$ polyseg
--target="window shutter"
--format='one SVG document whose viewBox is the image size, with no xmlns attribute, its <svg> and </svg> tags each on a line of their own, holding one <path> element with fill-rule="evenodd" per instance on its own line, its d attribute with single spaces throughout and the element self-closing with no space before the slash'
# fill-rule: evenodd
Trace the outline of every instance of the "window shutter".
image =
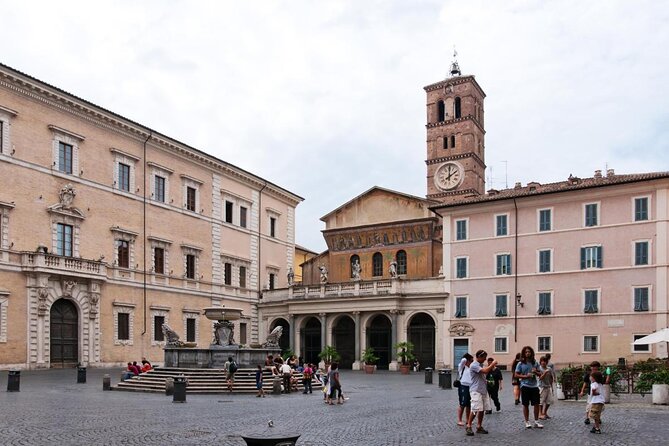
<svg viewBox="0 0 669 446">
<path fill-rule="evenodd" d="M 603 267 L 602 262 L 603 264 L 602 259 L 603 255 L 602 252 L 603 248 L 604 247 L 600 246 L 598 247 L 597 248 L 597 266 L 598 268 L 602 268 Z"/>
<path fill-rule="evenodd" d="M 581 259 L 581 269 L 586 269 L 586 248 L 582 247 L 580 251 Z"/>
</svg>

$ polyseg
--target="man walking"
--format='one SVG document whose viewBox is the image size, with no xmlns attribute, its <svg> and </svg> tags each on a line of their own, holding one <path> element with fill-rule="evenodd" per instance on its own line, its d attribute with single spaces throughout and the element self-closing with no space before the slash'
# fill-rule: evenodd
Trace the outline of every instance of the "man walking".
<svg viewBox="0 0 669 446">
<path fill-rule="evenodd" d="M 496 411 L 501 411 L 501 405 L 499 399 L 499 392 L 503 390 L 503 377 L 501 372 L 499 368 L 495 366 L 486 376 L 487 380 L 487 388 L 490 398 L 496 407 Z M 490 357 L 486 360 L 489 366 L 493 361 L 494 363 L 494 358 Z M 486 411 L 486 414 L 492 414 L 492 409 Z"/>
<path fill-rule="evenodd" d="M 489 365 L 484 367 L 484 363 L 486 362 L 487 354 L 483 349 L 476 352 L 476 359 L 470 366 L 471 383 L 470 387 L 471 405 L 471 412 L 467 420 L 466 435 L 473 436 L 472 423 L 475 416 L 477 419 L 477 424 L 476 433 L 486 434 L 489 432 L 483 428 L 482 424 L 485 411 L 490 410 L 490 403 L 488 397 L 486 375 L 495 368 L 497 362 L 493 360 Z"/>
<path fill-rule="evenodd" d="M 532 428 L 533 426 L 529 421 L 529 405 L 532 404 L 534 415 L 534 428 L 543 428 L 543 424 L 539 423 L 540 401 L 540 396 L 537 377 L 540 374 L 539 367 L 535 359 L 535 354 L 533 348 L 529 346 L 524 346 L 521 352 L 521 361 L 518 363 L 514 372 L 514 376 L 520 380 L 521 397 L 526 428 Z"/>
</svg>

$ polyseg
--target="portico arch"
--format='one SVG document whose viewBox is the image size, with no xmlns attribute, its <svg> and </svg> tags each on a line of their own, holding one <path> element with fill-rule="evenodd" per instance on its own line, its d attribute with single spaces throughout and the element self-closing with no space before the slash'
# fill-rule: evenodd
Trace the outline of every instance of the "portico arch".
<svg viewBox="0 0 669 446">
<path fill-rule="evenodd" d="M 369 319 L 367 330 L 367 347 L 373 348 L 375 355 L 379 357 L 377 364 L 377 369 L 388 369 L 392 356 L 392 332 L 392 324 L 390 319 L 384 314 L 378 314 Z"/>
<path fill-rule="evenodd" d="M 352 368 L 353 362 L 356 360 L 355 355 L 355 331 L 357 328 L 353 319 L 347 315 L 342 315 L 334 321 L 332 330 L 333 344 L 340 356 L 339 368 L 343 368 L 348 369 Z"/>
<path fill-rule="evenodd" d="M 304 321 L 302 332 L 302 346 L 301 350 L 303 354 L 304 361 L 311 363 L 318 364 L 320 360 L 318 356 L 321 351 L 322 345 L 321 327 L 322 327 L 320 319 L 315 316 L 311 316 Z"/>
<path fill-rule="evenodd" d="M 407 335 L 407 339 L 414 344 L 414 354 L 422 367 L 435 367 L 435 346 L 436 342 L 435 335 L 435 321 L 428 313 L 420 312 L 411 316 L 408 326 Z"/>
<path fill-rule="evenodd" d="M 279 346 L 282 352 L 284 352 L 290 349 L 291 336 L 291 332 L 290 325 L 288 321 L 282 318 L 276 318 L 270 325 L 270 332 L 280 325 L 283 329 L 282 335 L 279 339 Z"/>
</svg>

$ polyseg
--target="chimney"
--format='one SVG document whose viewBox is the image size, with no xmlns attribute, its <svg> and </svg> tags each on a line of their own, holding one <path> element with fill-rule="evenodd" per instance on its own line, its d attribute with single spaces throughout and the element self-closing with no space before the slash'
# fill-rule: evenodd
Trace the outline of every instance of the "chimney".
<svg viewBox="0 0 669 446">
<path fill-rule="evenodd" d="M 607 169 L 607 178 L 610 177 L 611 177 L 615 176 L 615 173 L 614 169 Z"/>
<path fill-rule="evenodd" d="M 600 170 L 595 170 L 594 177 L 594 178 L 599 179 L 603 178 L 602 177 L 602 171 Z"/>
<path fill-rule="evenodd" d="M 515 189 L 521 189 L 522 187 L 521 182 L 516 182 L 514 188 Z"/>
</svg>

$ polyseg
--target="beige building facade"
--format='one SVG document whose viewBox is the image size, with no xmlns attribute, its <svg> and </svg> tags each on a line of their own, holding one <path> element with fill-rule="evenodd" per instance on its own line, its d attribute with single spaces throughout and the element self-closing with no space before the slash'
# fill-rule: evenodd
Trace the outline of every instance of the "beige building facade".
<svg viewBox="0 0 669 446">
<path fill-rule="evenodd" d="M 236 339 L 244 345 L 259 341 L 257 305 L 262 290 L 286 285 L 286 272 L 294 264 L 295 242 L 294 210 L 302 198 L 249 172 L 8 67 L 0 65 L 0 177 L 4 179 L 0 199 L 0 367 L 41 368 L 76 364 L 113 365 L 144 357 L 162 363 L 162 323 L 166 323 L 184 339 L 208 346 L 212 338 L 212 323 L 202 316 L 202 308 L 221 305 L 243 309 L 244 317 L 237 326 Z"/>
</svg>

